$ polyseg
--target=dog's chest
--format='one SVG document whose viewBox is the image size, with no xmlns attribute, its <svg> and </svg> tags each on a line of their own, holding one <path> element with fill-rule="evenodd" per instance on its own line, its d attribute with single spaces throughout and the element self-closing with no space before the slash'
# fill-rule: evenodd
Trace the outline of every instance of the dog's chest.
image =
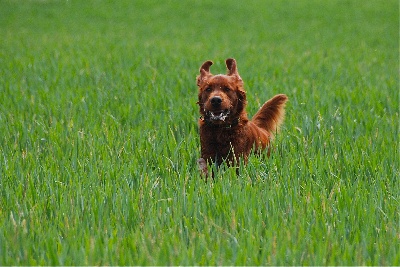
<svg viewBox="0 0 400 267">
<path fill-rule="evenodd" d="M 218 151 L 222 153 L 226 153 L 234 147 L 236 152 L 239 147 L 243 147 L 247 140 L 246 135 L 242 127 L 223 128 L 207 128 L 201 128 L 201 142 L 203 147 L 207 147 L 211 150 Z"/>
</svg>

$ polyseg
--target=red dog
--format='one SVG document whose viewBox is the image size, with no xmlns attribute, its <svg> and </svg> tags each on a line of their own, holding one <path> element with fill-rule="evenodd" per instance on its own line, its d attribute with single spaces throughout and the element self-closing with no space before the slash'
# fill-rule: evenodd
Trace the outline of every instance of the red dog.
<svg viewBox="0 0 400 267">
<path fill-rule="evenodd" d="M 197 84 L 199 88 L 198 102 L 200 109 L 201 116 L 199 121 L 201 149 L 201 158 L 197 161 L 202 172 L 207 178 L 208 171 L 207 164 L 215 163 L 217 167 L 224 161 L 229 165 L 236 165 L 241 157 L 246 163 L 251 150 L 260 151 L 268 148 L 274 133 L 278 131 L 280 125 L 284 118 L 284 111 L 285 104 L 288 99 L 286 95 L 280 94 L 275 96 L 264 104 L 261 108 L 254 116 L 252 120 L 248 119 L 245 109 L 247 102 L 242 80 L 238 73 L 235 59 L 227 59 L 226 64 L 228 71 L 228 75 L 212 75 L 209 70 L 213 61 L 208 61 L 204 62 L 200 69 L 200 74 L 197 78 Z"/>
</svg>

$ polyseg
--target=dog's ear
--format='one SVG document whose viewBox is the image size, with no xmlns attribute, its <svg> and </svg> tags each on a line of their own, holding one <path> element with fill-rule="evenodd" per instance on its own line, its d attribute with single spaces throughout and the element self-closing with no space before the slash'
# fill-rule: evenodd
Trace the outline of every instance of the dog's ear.
<svg viewBox="0 0 400 267">
<path fill-rule="evenodd" d="M 209 72 L 210 67 L 213 63 L 213 62 L 209 60 L 205 62 L 204 62 L 200 68 L 200 73 L 201 73 L 208 74 L 206 73 L 210 74 L 210 70 Z"/>
<path fill-rule="evenodd" d="M 207 76 L 211 75 L 210 71 L 210 67 L 213 63 L 213 62 L 209 60 L 205 62 L 204 62 L 200 68 L 200 74 L 201 75 L 197 76 L 197 84 L 199 87 L 201 83 Z"/>
<path fill-rule="evenodd" d="M 243 81 L 242 80 L 239 74 L 237 69 L 236 60 L 232 58 L 228 58 L 226 61 L 226 65 L 228 70 L 228 76 L 236 76 L 239 81 Z"/>
</svg>

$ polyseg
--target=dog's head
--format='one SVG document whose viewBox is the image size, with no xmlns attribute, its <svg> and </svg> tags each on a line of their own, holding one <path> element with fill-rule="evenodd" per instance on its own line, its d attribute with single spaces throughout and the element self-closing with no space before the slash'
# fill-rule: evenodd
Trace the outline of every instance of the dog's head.
<svg viewBox="0 0 400 267">
<path fill-rule="evenodd" d="M 209 61 L 204 62 L 200 69 L 200 75 L 197 76 L 197 84 L 199 88 L 198 103 L 200 107 L 200 112 L 202 116 L 207 122 L 215 124 L 232 124 L 233 121 L 237 121 L 244 111 L 246 103 L 246 94 L 243 88 L 243 82 L 238 72 L 235 59 L 230 58 L 226 60 L 226 64 L 228 72 L 227 75 L 212 75 L 209 70 L 213 62 Z"/>
</svg>

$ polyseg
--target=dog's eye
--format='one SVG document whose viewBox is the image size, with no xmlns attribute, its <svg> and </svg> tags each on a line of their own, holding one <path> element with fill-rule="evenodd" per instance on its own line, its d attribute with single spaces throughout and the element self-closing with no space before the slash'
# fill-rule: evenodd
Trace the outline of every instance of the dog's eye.
<svg viewBox="0 0 400 267">
<path fill-rule="evenodd" d="M 230 90 L 230 88 L 228 87 L 224 87 L 224 90 L 227 92 L 231 91 Z"/>
<path fill-rule="evenodd" d="M 211 90 L 211 87 L 208 87 L 204 90 L 207 92 L 211 92 L 212 88 Z"/>
</svg>

